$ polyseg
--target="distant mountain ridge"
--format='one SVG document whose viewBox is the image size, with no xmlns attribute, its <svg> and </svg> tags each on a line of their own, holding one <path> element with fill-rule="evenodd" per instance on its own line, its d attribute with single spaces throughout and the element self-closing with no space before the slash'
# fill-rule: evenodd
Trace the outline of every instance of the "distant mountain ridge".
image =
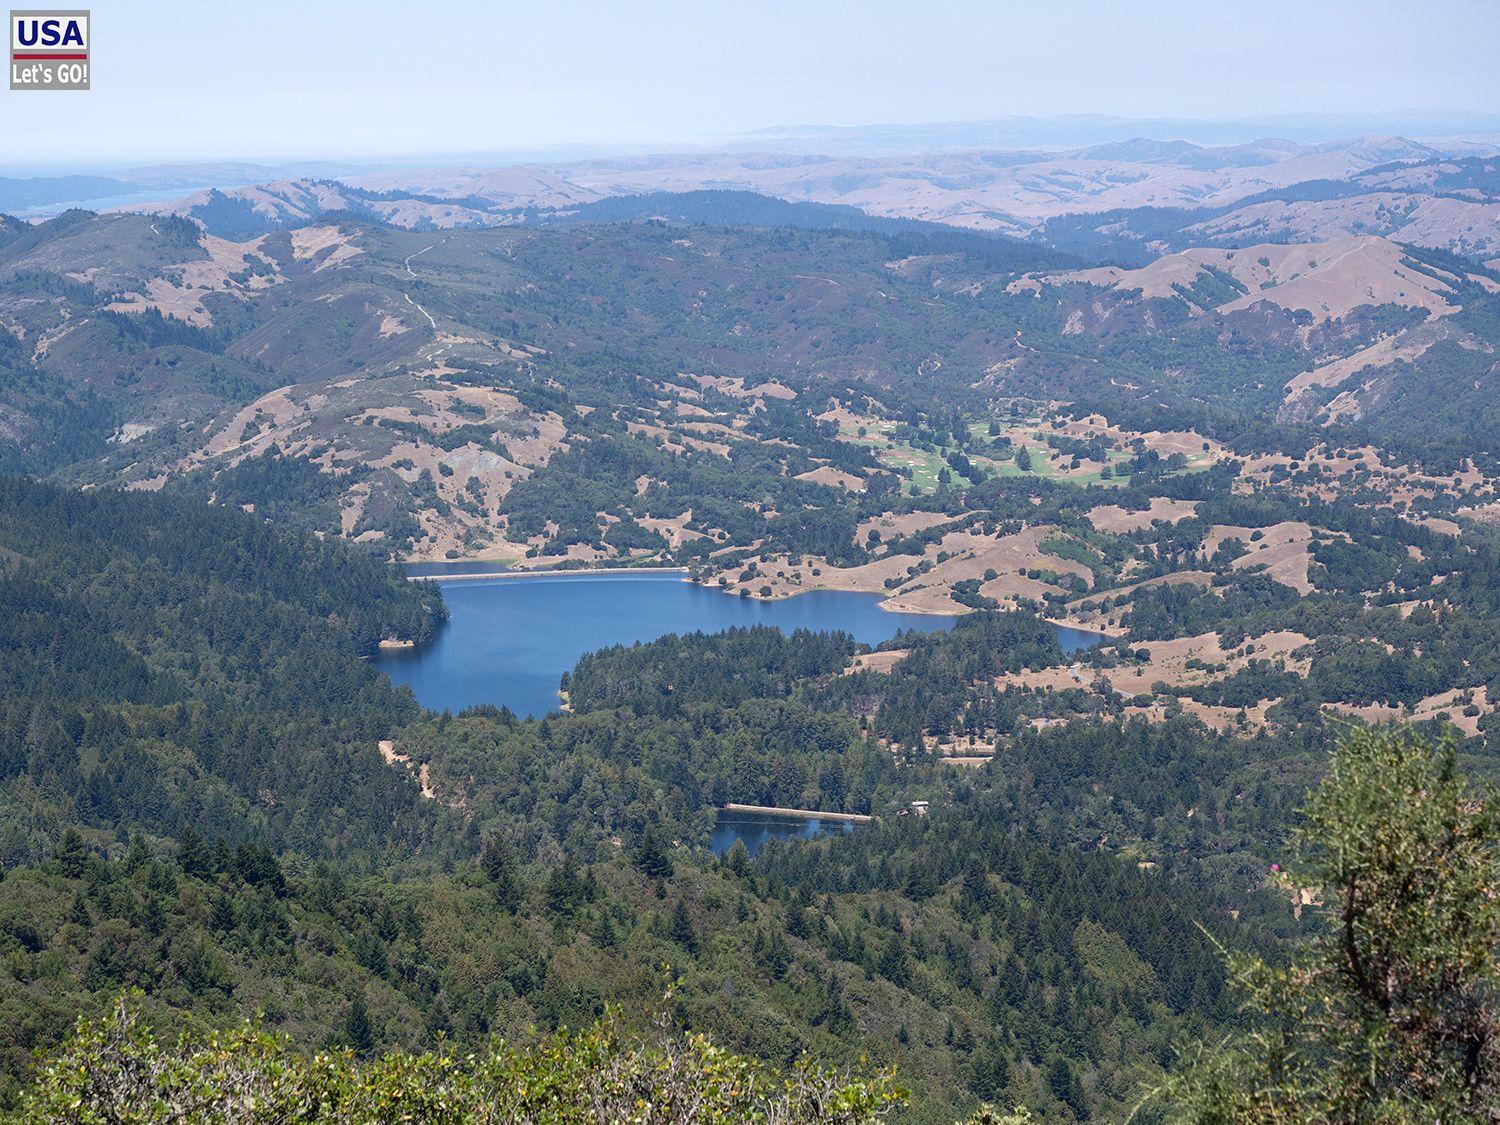
<svg viewBox="0 0 1500 1125">
<path fill-rule="evenodd" d="M 371 166 L 321 161 L 304 161 L 277 166 L 240 162 L 223 162 L 189 165 L 156 165 L 105 173 L 20 176 L 0 176 L 0 213 L 20 213 L 29 217 L 49 217 L 67 208 L 123 196 L 155 195 L 168 202 L 173 196 L 211 183 L 221 188 L 237 187 L 278 178 L 329 177 L 372 171 Z"/>
<path fill-rule="evenodd" d="M 331 212 L 349 211 L 415 230 L 528 224 L 623 215 L 630 211 L 581 210 L 615 198 L 715 191 L 748 192 L 782 201 L 842 208 L 838 213 L 785 212 L 773 221 L 805 226 L 832 223 L 850 229 L 872 229 L 861 216 L 924 222 L 1038 239 L 1076 256 L 1139 266 L 1157 255 L 1199 245 L 1320 241 L 1371 234 L 1449 250 L 1482 260 L 1500 257 L 1500 201 L 1494 148 L 1430 144 L 1392 136 L 1366 136 L 1347 141 L 1304 144 L 1271 137 L 1219 148 L 1139 137 L 1061 152 L 1034 150 L 952 152 L 885 158 L 785 154 L 699 153 L 634 156 L 576 163 L 495 168 L 398 169 L 332 179 L 275 179 L 256 184 L 207 190 L 173 201 L 130 205 L 131 211 L 178 214 L 197 219 L 211 233 L 236 239 L 304 224 Z"/>
<path fill-rule="evenodd" d="M 1212 208 L 1187 206 L 1126 208 L 1094 213 L 1074 213 L 1047 220 L 1036 233 L 1050 244 L 1069 251 L 1140 265 L 1159 255 L 1205 245 L 1233 247 L 1250 242 L 1317 242 L 1372 235 L 1444 249 L 1481 261 L 1500 259 L 1500 159 L 1490 155 L 1459 158 L 1439 156 L 1427 159 L 1390 161 L 1344 177 L 1313 179 L 1263 191 Z"/>
<path fill-rule="evenodd" d="M 945 148 L 999 148 L 1032 147 L 1057 150 L 1122 142 L 1141 136 L 1187 141 L 1206 147 L 1244 144 L 1266 136 L 1285 137 L 1297 143 L 1316 144 L 1334 137 L 1396 133 L 1427 139 L 1500 141 L 1500 114 L 1453 110 L 1368 114 L 1301 113 L 1228 120 L 1177 118 L 1139 119 L 1100 114 L 1080 114 L 1039 117 L 1014 116 L 978 121 L 848 126 L 780 125 L 745 134 L 743 141 L 756 146 L 802 147 L 824 151 L 863 152 L 921 151 Z"/>
<path fill-rule="evenodd" d="M 332 181 L 274 183 L 234 194 L 214 190 L 190 197 L 170 213 L 199 222 L 209 235 L 238 241 L 353 215 L 414 230 L 501 226 L 538 226 L 656 220 L 699 225 L 779 227 L 902 235 L 921 240 L 923 249 L 965 252 L 988 260 L 1000 268 L 1030 268 L 1040 255 L 1049 256 L 1060 267 L 1085 261 L 996 232 L 975 231 L 922 220 L 876 216 L 846 205 L 788 201 L 752 192 L 723 189 L 613 196 L 573 206 L 494 209 L 481 197 L 446 198 L 395 191 L 375 192 Z"/>
</svg>

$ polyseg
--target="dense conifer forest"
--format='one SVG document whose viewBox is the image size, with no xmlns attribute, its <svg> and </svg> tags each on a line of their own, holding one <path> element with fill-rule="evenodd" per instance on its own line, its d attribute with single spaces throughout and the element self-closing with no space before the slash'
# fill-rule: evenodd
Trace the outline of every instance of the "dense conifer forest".
<svg viewBox="0 0 1500 1125">
<path fill-rule="evenodd" d="M 348 547 L 286 531 L 237 510 L 165 496 L 73 492 L 9 479 L 0 493 L 4 621 L 5 878 L 0 881 L 5 1098 L 13 1103 L 32 1076 L 31 1052 L 56 1047 L 79 1012 L 105 1016 L 123 990 L 138 989 L 141 1015 L 165 1035 L 183 1019 L 225 1027 L 253 1014 L 304 1049 L 430 1050 L 440 1033 L 459 1046 L 537 1028 L 587 1027 L 614 1003 L 639 1034 L 664 995 L 663 964 L 679 979 L 666 1010 L 672 1026 L 787 1067 L 805 1052 L 842 1066 L 895 1066 L 910 1094 L 904 1120 L 949 1122 L 982 1101 L 1024 1103 L 1079 1117 L 1122 1107 L 1169 1061 L 1174 1039 L 1219 1029 L 1231 1012 L 1214 940 L 1262 949 L 1267 928 L 1233 921 L 1208 880 L 1143 867 L 1112 846 L 1079 850 L 1069 838 L 1097 830 L 1097 809 L 1040 803 L 998 774 L 957 778 L 931 762 L 899 766 L 846 707 L 848 638 L 757 630 L 675 638 L 587 657 L 567 680 L 576 712 L 527 723 L 488 708 L 456 716 L 425 714 L 363 659 L 382 636 L 426 637 L 444 616 L 436 594 Z M 882 813 L 881 826 L 748 859 L 740 848 L 716 860 L 704 845 L 716 806 L 731 798 Z M 1052 658 L 1048 637 L 1022 616 L 979 615 L 916 656 L 941 698 L 966 674 Z M 1172 845 L 1139 826 L 1139 855 L 1234 853 L 1235 838 Z M 429 771 L 437 800 L 376 751 L 383 738 Z M 1058 768 L 1063 746 L 1088 741 L 1081 728 L 1037 740 L 1037 761 Z M 919 794 L 941 805 L 929 818 L 890 815 Z M 1167 732 L 1139 732 L 1151 747 Z"/>
</svg>

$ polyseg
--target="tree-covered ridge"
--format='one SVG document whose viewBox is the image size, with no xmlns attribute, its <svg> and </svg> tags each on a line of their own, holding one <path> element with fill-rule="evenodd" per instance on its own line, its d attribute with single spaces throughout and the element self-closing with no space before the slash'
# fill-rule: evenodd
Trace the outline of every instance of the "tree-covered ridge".
<svg viewBox="0 0 1500 1125">
<path fill-rule="evenodd" d="M 5 587 L 27 641 L 12 647 L 4 703 L 13 772 L 0 793 L 14 848 L 0 889 L 7 1074 L 24 1081 L 29 1050 L 59 1042 L 77 1011 L 104 1013 L 121 987 L 140 987 L 152 1023 L 167 1029 L 186 1011 L 222 1026 L 257 1010 L 304 1048 L 424 1049 L 438 1030 L 467 1045 L 495 1032 L 587 1025 L 606 1001 L 648 1011 L 666 961 L 683 977 L 672 1011 L 677 1025 L 780 1064 L 804 1052 L 852 1066 L 862 1054 L 899 1067 L 914 1091 L 907 1121 L 952 1121 L 982 1099 L 1020 1101 L 1077 1114 L 1121 1106 L 1137 1082 L 1157 1074 L 1172 1036 L 1219 1017 L 1192 1010 L 1220 986 L 1191 919 L 1222 931 L 1222 906 L 1185 883 L 1139 874 L 1128 857 L 1073 855 L 1063 843 L 1015 836 L 1024 816 L 926 763 L 902 764 L 818 693 L 839 680 L 853 650 L 848 638 L 753 631 L 669 639 L 588 657 L 573 675 L 587 709 L 531 723 L 486 708 L 455 717 L 421 714 L 358 657 L 404 613 L 428 614 L 432 595 L 342 546 L 271 528 L 256 516 L 160 495 L 76 494 L 19 482 L 7 484 Z M 773 866 L 706 851 L 715 807 L 731 800 L 878 812 L 891 823 L 868 838 L 885 863 L 834 861 L 854 881 L 809 897 Z M 1022 619 L 983 614 L 964 626 L 953 650 L 1009 667 L 1051 649 Z M 404 764 L 385 765 L 373 749 L 382 737 L 425 766 L 435 799 L 423 799 Z M 1064 1032 L 1010 1022 L 1035 992 Z M 1087 1025 L 1116 1010 L 1134 1029 L 1120 1041 L 1091 1039 Z M 64 646 L 62 698 L 46 695 L 54 637 Z M 903 821 L 892 813 L 919 796 L 938 802 L 932 818 Z M 930 852 L 935 828 L 965 839 L 961 855 Z M 766 669 L 748 679 L 735 673 L 751 657 Z"/>
<path fill-rule="evenodd" d="M 861 670 L 828 684 L 820 694 L 824 706 L 843 706 L 865 714 L 864 728 L 882 741 L 921 752 L 923 734 L 1013 729 L 1020 714 L 993 690 L 993 680 L 1002 673 L 1049 667 L 1060 663 L 1064 656 L 1052 626 L 1031 613 L 1001 613 L 982 610 L 962 618 L 946 633 L 908 633 L 881 646 L 906 654 L 886 673 Z"/>
<path fill-rule="evenodd" d="M 109 837 L 130 829 L 171 837 L 189 823 L 211 833 L 325 854 L 357 837 L 365 847 L 384 834 L 414 840 L 423 816 L 408 782 L 383 767 L 373 745 L 387 731 L 418 713 L 412 700 L 363 660 L 384 636 L 430 637 L 446 612 L 435 592 L 408 584 L 389 568 L 339 543 L 290 534 L 240 512 L 157 496 L 74 492 L 8 477 L 0 481 L 0 775 L 7 793 L 0 832 L 6 863 L 38 858 L 56 847 L 64 825 L 75 824 Z"/>
<path fill-rule="evenodd" d="M 700 850 L 665 847 L 652 832 L 623 852 L 603 845 L 595 862 L 496 837 L 454 874 L 396 881 L 188 835 L 160 853 L 137 837 L 117 860 L 106 861 L 69 834 L 53 859 L 0 880 L 0 943 L 7 965 L 0 986 L 9 1090 L 29 1074 L 28 1050 L 61 1040 L 77 1011 L 105 1014 L 121 988 L 142 989 L 140 1005 L 156 1028 L 172 1028 L 185 1012 L 217 1025 L 254 1011 L 305 1051 L 350 1048 L 362 1054 L 428 1049 L 438 1031 L 463 1050 L 498 1034 L 514 1040 L 531 1028 L 584 1027 L 615 1003 L 635 1032 L 650 1031 L 666 962 L 677 977 L 668 1022 L 780 1066 L 807 1054 L 837 1063 L 894 1066 L 913 1097 L 901 1120 L 946 1123 L 984 1099 L 1049 1107 L 1065 1119 L 1126 1106 L 1140 1082 L 1159 1076 L 1175 1037 L 1214 1030 L 1222 1019 L 1222 970 L 1197 921 L 1225 940 L 1242 938 L 1212 901 L 1111 858 L 1015 835 L 1000 807 L 976 798 L 951 811 L 748 863 L 740 849 L 717 862 Z"/>
<path fill-rule="evenodd" d="M 586 655 L 566 682 L 582 683 L 588 714 L 495 727 L 483 708 L 445 722 L 443 737 L 418 723 L 404 736 L 432 744 L 433 777 L 465 794 L 465 779 L 481 780 L 484 792 L 506 792 L 497 767 L 472 753 L 478 746 L 528 747 L 492 755 L 526 767 L 509 788 L 539 798 L 558 842 L 570 839 L 577 824 L 636 832 L 653 823 L 701 840 L 710 822 L 703 816 L 674 819 L 677 811 L 730 801 L 889 814 L 915 797 L 977 791 L 999 799 L 1008 816 L 1030 833 L 1141 857 L 1179 875 L 1235 895 L 1238 907 L 1273 914 L 1275 898 L 1256 891 L 1274 834 L 1292 819 L 1301 792 L 1316 779 L 1323 744 L 1334 727 L 1317 716 L 1283 729 L 1213 733 L 1186 714 L 1153 722 L 1098 707 L 1082 689 L 1058 694 L 1057 707 L 1074 721 L 1034 725 L 1024 718 L 1038 705 L 1037 693 L 993 683 L 1016 670 L 1053 666 L 1059 656 L 1053 628 L 1033 615 L 980 611 L 959 620 L 951 631 L 900 636 L 882 647 L 900 658 L 885 673 L 864 667 L 868 653 L 839 665 L 837 638 L 808 638 L 810 653 L 830 656 L 825 667 L 808 661 L 805 679 L 784 678 L 800 660 L 793 640 L 763 628 L 677 637 Z M 1004 735 L 986 767 L 954 776 L 944 773 L 942 746 L 930 742 L 934 730 L 961 747 L 999 728 Z M 715 691 L 736 697 L 750 684 L 769 685 L 772 699 L 747 699 L 731 710 L 715 705 Z M 602 789 L 578 786 L 578 766 L 601 769 L 617 783 Z M 747 676 L 728 654 L 758 652 L 771 673 Z M 632 721 L 638 714 L 659 720 L 644 731 Z M 547 752 L 565 746 L 569 767 Z"/>
<path fill-rule="evenodd" d="M 437 620 L 434 596 L 345 547 L 269 526 L 258 516 L 164 496 L 76 493 L 7 482 L 3 583 L 9 603 L 4 746 L 22 751 L 0 797 L 17 851 L 0 882 L 0 991 L 8 1101 L 34 1079 L 28 1053 L 62 1042 L 75 1013 L 107 1014 L 121 988 L 139 988 L 147 1021 L 168 1036 L 186 1012 L 221 1029 L 257 1011 L 296 1046 L 287 1068 L 312 1051 L 402 1052 L 364 1074 L 432 1049 L 437 1031 L 466 1052 L 493 1035 L 589 1026 L 608 1004 L 621 1004 L 630 1034 L 645 1032 L 668 963 L 677 977 L 669 1023 L 781 1068 L 806 1053 L 836 1065 L 894 1065 L 912 1097 L 897 1119 L 946 1125 L 984 1101 L 1030 1106 L 1048 1120 L 1119 1119 L 1170 1067 L 1183 1040 L 1218 1040 L 1233 1021 L 1217 944 L 1278 961 L 1277 934 L 1295 939 L 1319 923 L 1300 895 L 1267 876 L 1304 790 L 1321 772 L 1327 734 L 1317 717 L 1282 731 L 1213 736 L 1189 718 L 1016 726 L 987 765 L 956 773 L 908 733 L 952 715 L 978 726 L 1025 703 L 995 682 L 1060 659 L 1050 627 L 1027 614 L 978 611 L 946 634 L 898 638 L 904 659 L 877 673 L 846 637 L 748 630 L 680 637 L 589 655 L 568 678 L 578 711 L 531 722 L 485 707 L 457 716 L 422 714 L 358 658 L 397 621 Z M 1319 519 L 1342 532 L 1319 564 L 1361 590 L 1359 545 L 1389 535 L 1419 548 L 1397 567 L 1454 574 L 1454 612 L 1489 619 L 1484 565 L 1485 547 L 1331 507 Z M 716 858 L 705 848 L 717 807 L 729 801 L 871 812 L 879 822 L 821 840 Z M 1260 615 L 1298 613 L 1308 630 L 1369 612 L 1332 587 L 1293 606 L 1250 598 L 1220 628 L 1248 628 Z M 1199 481 L 1200 514 L 1250 522 L 1282 511 L 1217 495 Z M 1378 621 L 1437 654 L 1436 620 L 1396 613 Z M 1139 536 L 1166 554 L 1201 528 L 1161 525 Z M 1125 657 L 1118 645 L 1100 652 L 1098 670 Z M 395 747 L 391 766 L 373 750 L 382 738 Z"/>
<path fill-rule="evenodd" d="M 854 651 L 854 641 L 845 634 L 797 630 L 787 637 L 774 627 L 756 626 L 710 636 L 700 633 L 685 636 L 671 635 L 643 645 L 621 646 L 588 653 L 562 682 L 572 709 L 577 712 L 624 707 L 639 715 L 674 716 L 687 703 L 708 703 L 731 707 L 750 699 L 774 699 L 789 696 L 798 682 L 843 671 Z"/>
<path fill-rule="evenodd" d="M 591 848 L 602 832 L 628 840 L 651 828 L 705 841 L 715 806 L 736 802 L 891 815 L 914 799 L 967 800 L 976 791 L 995 801 L 1017 830 L 1139 860 L 1209 892 L 1224 895 L 1232 908 L 1275 926 L 1286 902 L 1262 883 L 1277 833 L 1293 818 L 1301 792 L 1316 779 L 1329 726 L 1317 719 L 1284 731 L 1214 735 L 1185 714 L 1160 722 L 1113 719 L 1108 712 L 1038 729 L 1018 719 L 1037 702 L 1032 692 L 987 689 L 965 664 L 1003 670 L 1050 659 L 1055 644 L 1050 627 L 1025 614 L 976 613 L 947 633 L 898 639 L 893 645 L 911 644 L 915 663 L 897 662 L 888 674 L 856 669 L 861 661 L 793 683 L 789 698 L 773 675 L 777 698 L 749 700 L 729 710 L 713 703 L 713 685 L 733 693 L 747 682 L 724 657 L 752 645 L 777 669 L 796 651 L 769 631 L 675 637 L 585 657 L 573 675 L 588 675 L 590 697 L 608 683 L 624 689 L 616 707 L 526 725 L 477 711 L 402 732 L 430 765 L 432 782 L 447 799 L 486 809 L 494 804 L 516 819 L 523 847 Z M 992 722 L 1008 731 L 988 765 L 951 776 L 941 750 L 906 733 L 940 722 L 960 748 Z M 685 693 L 658 691 L 686 668 Z M 1082 697 L 1063 704 L 1088 710 Z"/>
<path fill-rule="evenodd" d="M 673 705 L 669 696 L 658 713 L 620 708 L 520 722 L 491 708 L 475 708 L 453 717 L 425 717 L 395 731 L 394 750 L 427 767 L 430 784 L 444 810 L 437 815 L 456 832 L 475 834 L 494 820 L 538 844 L 546 842 L 591 854 L 612 835 L 631 840 L 651 824 L 696 842 L 706 841 L 717 808 L 732 802 L 865 813 L 897 805 L 914 783 L 885 750 L 860 738 L 857 723 L 849 716 L 817 709 L 794 698 L 748 699 L 733 708 L 710 700 Z"/>
<path fill-rule="evenodd" d="M 90 482 L 182 480 L 191 492 L 263 505 L 279 519 L 429 557 L 489 552 L 639 561 L 676 543 L 681 558 L 697 562 L 717 545 L 753 546 L 760 514 L 774 512 L 766 549 L 858 564 L 849 494 L 979 487 L 987 479 L 1091 466 L 1078 485 L 1178 472 L 1187 452 L 1149 448 L 1151 434 L 1196 433 L 1240 453 L 1271 449 L 1295 457 L 1320 442 L 1372 446 L 1459 470 L 1474 456 L 1486 473 L 1487 364 L 1496 303 L 1483 267 L 1431 249 L 1395 248 L 1393 263 L 1451 294 L 1453 314 L 1439 318 L 1396 304 L 1359 305 L 1337 320 L 1309 326 L 1305 309 L 1264 304 L 1223 317 L 1198 315 L 1218 274 L 1138 315 L 1129 300 L 1082 285 L 1051 285 L 1060 265 L 1044 247 L 956 231 L 769 228 L 730 208 L 711 222 L 631 221 L 439 232 L 393 229 L 371 214 L 341 213 L 295 243 L 285 230 L 248 244 L 204 243 L 190 222 L 74 213 L 40 225 L 0 250 L 0 316 L 14 331 L 0 346 L 8 418 L 0 464 Z M 1053 435 L 1059 464 L 1028 441 L 972 444 L 958 437 L 1021 405 L 1025 411 L 1098 411 L 1146 445 Z M 892 449 L 829 421 L 828 401 L 905 426 Z M 1358 360 L 1394 332 L 1414 353 L 1371 373 Z M 1321 375 L 1294 410 L 1282 402 L 1293 379 L 1348 363 L 1344 376 Z M 1317 411 L 1350 395 L 1361 399 L 1358 420 L 1346 411 L 1309 426 Z M 681 198 L 682 216 L 731 197 Z M 659 525 L 686 519 L 700 538 L 674 536 Z M 20 341 L 59 337 L 42 351 Z M 288 459 L 284 472 L 254 462 Z"/>
</svg>

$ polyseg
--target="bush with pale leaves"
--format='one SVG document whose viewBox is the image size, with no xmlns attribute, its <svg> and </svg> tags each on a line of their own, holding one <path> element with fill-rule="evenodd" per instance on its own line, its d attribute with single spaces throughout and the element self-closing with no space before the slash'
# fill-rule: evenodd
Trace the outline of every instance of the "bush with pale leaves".
<svg viewBox="0 0 1500 1125">
<path fill-rule="evenodd" d="M 883 1119 L 903 1098 L 890 1072 L 862 1080 L 804 1062 L 782 1077 L 770 1074 L 760 1063 L 717 1048 L 702 1036 L 668 1037 L 653 1043 L 623 1039 L 610 1017 L 581 1033 L 558 1032 L 519 1046 L 496 1040 L 481 1052 L 394 1053 L 363 1061 L 348 1053 L 298 1055 L 287 1040 L 246 1025 L 229 1032 L 197 1032 L 164 1044 L 140 1023 L 129 1002 L 122 1001 L 111 1018 L 95 1023 L 81 1021 L 71 1039 L 40 1071 L 16 1121 L 68 1125 L 398 1125 L 732 1125 L 866 1125 Z"/>
</svg>

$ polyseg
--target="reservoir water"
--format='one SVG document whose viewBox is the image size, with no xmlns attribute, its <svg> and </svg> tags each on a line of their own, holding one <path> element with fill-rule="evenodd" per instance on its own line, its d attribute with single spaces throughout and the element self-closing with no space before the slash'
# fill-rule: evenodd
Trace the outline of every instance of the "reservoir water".
<svg viewBox="0 0 1500 1125">
<path fill-rule="evenodd" d="M 745 848 L 751 857 L 773 840 L 808 840 L 825 832 L 852 832 L 856 825 L 850 820 L 822 820 L 812 817 L 769 816 L 764 813 L 729 813 L 721 811 L 708 838 L 708 846 L 714 848 L 714 855 L 721 855 L 735 845 L 735 840 L 745 840 Z"/>
<path fill-rule="evenodd" d="M 787 818 L 754 813 L 720 812 L 710 836 L 710 845 L 715 856 L 722 856 L 732 847 L 736 839 L 743 841 L 750 856 L 754 857 L 762 847 L 773 840 L 780 841 L 796 838 L 806 839 L 815 837 L 826 831 L 852 831 L 856 826 L 853 822 L 840 820 L 825 820 L 814 818 Z"/>
<path fill-rule="evenodd" d="M 951 629 L 956 617 L 891 613 L 878 608 L 880 595 L 818 590 L 775 602 L 744 599 L 686 582 L 681 574 L 618 573 L 442 581 L 451 619 L 435 641 L 421 649 L 381 653 L 379 663 L 396 681 L 410 684 L 418 700 L 429 709 L 456 711 L 479 704 L 507 706 L 518 715 L 540 716 L 557 709 L 559 680 L 587 652 L 613 645 L 652 640 L 669 633 L 715 632 L 738 626 L 773 625 L 788 633 L 799 628 L 846 631 L 863 644 L 878 644 L 907 629 L 927 631 Z M 1094 634 L 1058 629 L 1063 648 L 1070 651 L 1098 642 Z"/>
</svg>

